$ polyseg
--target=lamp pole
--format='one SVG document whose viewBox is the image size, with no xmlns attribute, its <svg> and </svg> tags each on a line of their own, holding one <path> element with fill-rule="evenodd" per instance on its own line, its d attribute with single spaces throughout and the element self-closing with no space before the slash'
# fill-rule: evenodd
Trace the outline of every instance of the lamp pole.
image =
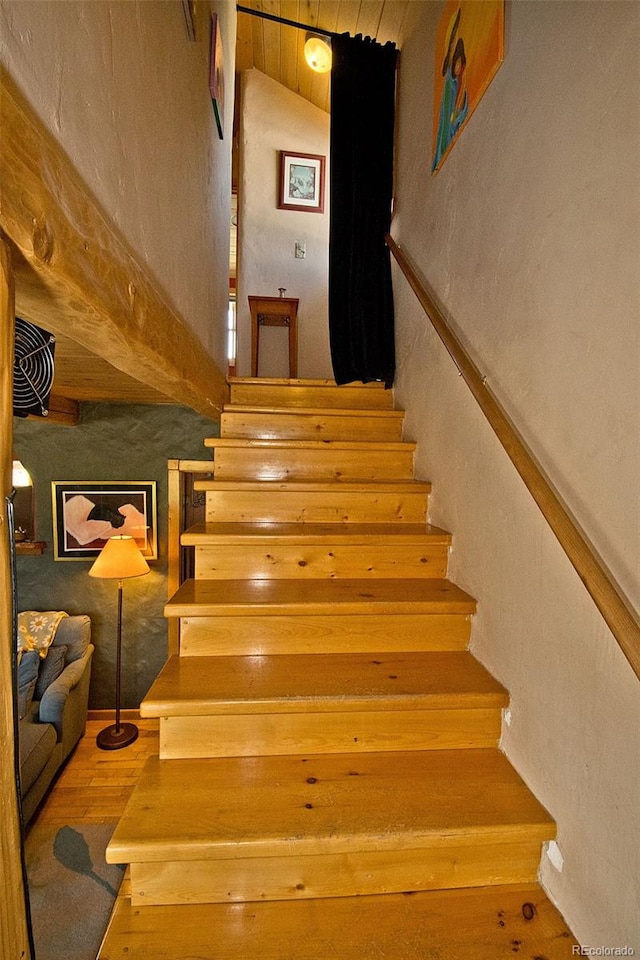
<svg viewBox="0 0 640 960">
<path fill-rule="evenodd" d="M 121 707 L 121 680 L 123 579 L 141 576 L 149 572 L 149 567 L 132 537 L 123 535 L 113 537 L 108 540 L 89 572 L 89 576 L 118 580 L 116 655 L 115 722 L 98 733 L 96 740 L 99 749 L 113 750 L 128 746 L 138 738 L 138 727 L 132 723 L 120 723 Z"/>
<path fill-rule="evenodd" d="M 116 662 L 116 683 L 115 724 L 108 726 L 98 733 L 96 740 L 98 748 L 108 750 L 118 749 L 128 746 L 138 738 L 138 728 L 132 723 L 120 723 L 121 701 L 121 666 L 122 630 L 123 581 L 119 579 L 118 584 L 117 617 Z"/>
</svg>

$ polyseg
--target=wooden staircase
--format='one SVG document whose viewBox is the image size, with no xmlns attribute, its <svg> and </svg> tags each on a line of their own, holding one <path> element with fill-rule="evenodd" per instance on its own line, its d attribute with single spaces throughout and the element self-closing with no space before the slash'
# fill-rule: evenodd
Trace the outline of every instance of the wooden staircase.
<svg viewBox="0 0 640 960">
<path fill-rule="evenodd" d="M 99 960 L 186 960 L 192 958 L 307 960 L 426 960 L 492 960 L 517 955 L 555 960 L 571 956 L 572 938 L 536 884 L 542 842 L 554 836 L 554 824 L 497 747 L 506 692 L 467 651 L 474 599 L 446 579 L 450 534 L 427 523 L 428 484 L 413 480 L 413 444 L 401 442 L 402 414 L 392 409 L 392 394 L 375 384 L 340 387 L 326 381 L 233 380 L 219 438 L 206 442 L 214 451 L 214 480 L 198 482 L 207 497 L 206 522 L 184 533 L 182 542 L 195 548 L 195 579 L 183 584 L 164 611 L 180 621 L 180 655 L 169 660 L 141 707 L 142 716 L 160 718 L 160 756 L 150 760 L 108 847 L 107 861 L 130 864 L 130 880 L 119 897 Z"/>
</svg>

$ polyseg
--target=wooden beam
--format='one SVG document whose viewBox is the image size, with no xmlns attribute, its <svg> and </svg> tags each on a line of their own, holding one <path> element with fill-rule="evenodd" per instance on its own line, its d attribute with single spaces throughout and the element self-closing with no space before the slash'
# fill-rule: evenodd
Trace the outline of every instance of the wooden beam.
<svg viewBox="0 0 640 960">
<path fill-rule="evenodd" d="M 78 425 L 80 418 L 80 406 L 78 402 L 52 393 L 49 399 L 48 414 L 46 418 L 46 422 L 54 423 L 73 426 Z M 43 418 L 30 415 L 27 419 L 43 421 Z"/>
<path fill-rule="evenodd" d="M 4 68 L 0 74 L 0 120 L 3 132 L 0 171 L 3 187 L 0 227 L 16 245 L 44 284 L 51 301 L 50 330 L 65 334 L 132 377 L 207 416 L 217 418 L 226 395 L 225 376 L 188 325 L 170 305 L 164 293 L 88 189 L 62 148 L 33 112 Z"/>
<path fill-rule="evenodd" d="M 6 500 L 11 490 L 12 432 L 12 388 L 14 312 L 14 297 L 10 255 L 7 245 L 0 240 L 0 479 L 2 503 L 0 514 L 0 689 L 0 753 L 2 760 L 0 767 L 0 859 L 2 866 L 0 873 L 0 928 L 4 955 L 22 959 L 30 956 L 28 942 L 21 856 L 21 847 L 17 792 L 14 769 L 16 746 L 14 731 L 14 713 L 12 675 L 12 652 L 13 630 L 10 554 Z"/>
<path fill-rule="evenodd" d="M 483 377 L 450 327 L 433 294 L 419 277 L 407 256 L 389 234 L 386 242 L 437 333 L 453 360 L 503 447 L 548 523 L 638 678 L 640 678 L 640 621 L 633 607 L 557 492 L 516 428 L 491 392 Z"/>
</svg>

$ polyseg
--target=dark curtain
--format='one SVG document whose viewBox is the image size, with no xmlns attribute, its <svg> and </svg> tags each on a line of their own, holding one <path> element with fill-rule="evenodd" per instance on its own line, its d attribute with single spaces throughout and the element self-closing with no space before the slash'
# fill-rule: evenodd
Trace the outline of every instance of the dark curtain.
<svg viewBox="0 0 640 960">
<path fill-rule="evenodd" d="M 330 185 L 329 310 L 331 355 L 335 379 L 339 383 L 380 380 L 388 387 L 392 385 L 395 371 L 394 324 L 390 255 L 383 239 L 390 226 L 393 180 L 393 154 L 396 47 L 391 43 L 382 46 L 369 38 L 345 34 L 332 37 Z"/>
</svg>

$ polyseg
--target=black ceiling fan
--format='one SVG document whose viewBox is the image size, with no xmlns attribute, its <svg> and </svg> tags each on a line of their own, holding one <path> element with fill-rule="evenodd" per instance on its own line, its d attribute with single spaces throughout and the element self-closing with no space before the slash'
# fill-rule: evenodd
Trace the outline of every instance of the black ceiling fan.
<svg viewBox="0 0 640 960">
<path fill-rule="evenodd" d="M 15 317 L 13 410 L 15 416 L 26 417 L 30 415 L 47 417 L 49 399 L 54 377 L 54 365 L 55 335 L 19 317 Z"/>
</svg>

